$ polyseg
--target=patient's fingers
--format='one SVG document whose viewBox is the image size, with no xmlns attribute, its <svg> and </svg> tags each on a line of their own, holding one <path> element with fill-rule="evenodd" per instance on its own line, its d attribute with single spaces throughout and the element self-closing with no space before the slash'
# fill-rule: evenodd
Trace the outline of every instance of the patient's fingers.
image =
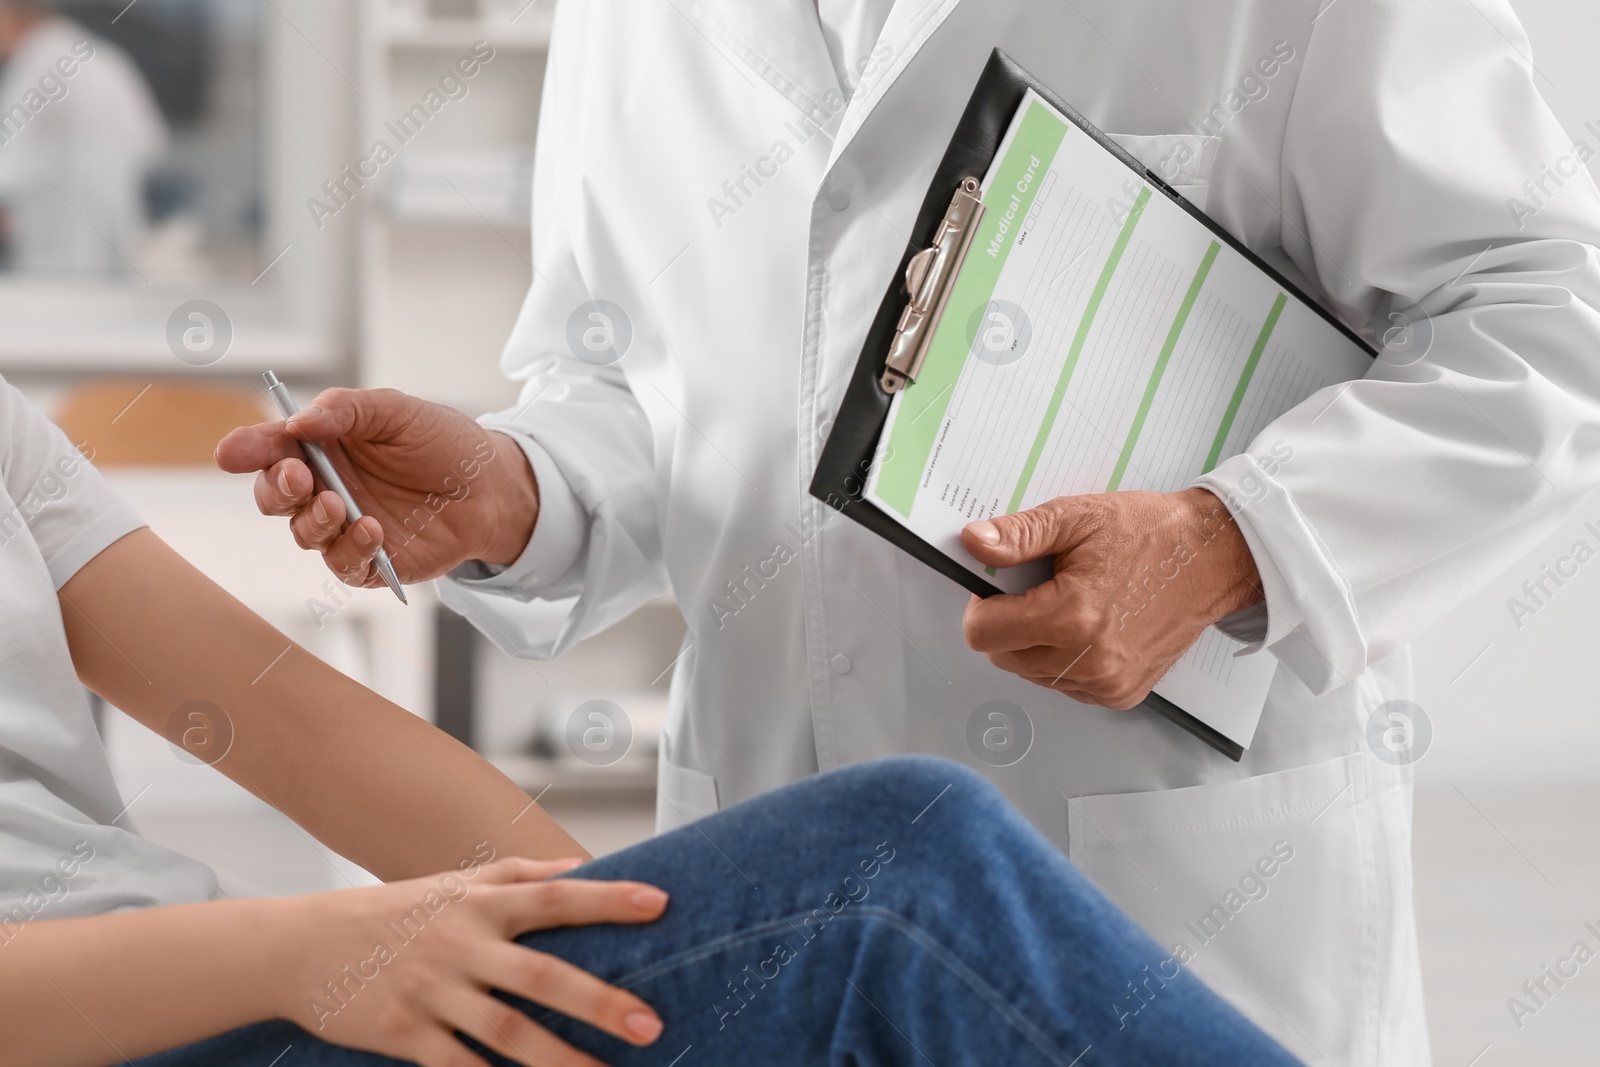
<svg viewBox="0 0 1600 1067">
<path fill-rule="evenodd" d="M 664 912 L 668 901 L 667 894 L 658 888 L 635 882 L 603 882 L 572 878 L 504 888 L 496 902 L 502 910 L 508 936 L 562 926 L 578 926 L 602 923 L 642 923 L 654 921 Z"/>
<path fill-rule="evenodd" d="M 448 1026 L 472 1037 L 510 1060 L 528 1067 L 606 1067 L 601 1062 L 583 1053 L 535 1024 L 519 1010 L 479 990 L 464 988 L 449 980 L 429 991 L 430 1006 Z"/>
<path fill-rule="evenodd" d="M 535 860 L 530 858 L 513 856 L 497 860 L 482 866 L 478 876 L 480 884 L 502 885 L 519 882 L 532 882 L 543 881 L 574 869 L 585 861 L 579 857 L 555 860 Z"/>
<path fill-rule="evenodd" d="M 662 1023 L 650 1005 L 632 993 L 617 988 L 559 958 L 520 945 L 509 943 L 496 947 L 496 951 L 479 954 L 473 962 L 473 974 L 483 984 L 552 1009 L 568 1017 L 581 1021 L 637 1046 L 648 1045 L 661 1035 Z"/>
<path fill-rule="evenodd" d="M 280 516 L 291 515 L 309 503 L 316 487 L 310 469 L 301 458 L 294 457 L 280 460 L 256 476 L 254 488 L 255 500 L 260 511 L 265 515 Z"/>
<path fill-rule="evenodd" d="M 487 1062 L 466 1049 L 453 1033 L 441 1027 L 410 1036 L 404 1051 L 408 1058 L 423 1067 L 489 1067 Z"/>
</svg>

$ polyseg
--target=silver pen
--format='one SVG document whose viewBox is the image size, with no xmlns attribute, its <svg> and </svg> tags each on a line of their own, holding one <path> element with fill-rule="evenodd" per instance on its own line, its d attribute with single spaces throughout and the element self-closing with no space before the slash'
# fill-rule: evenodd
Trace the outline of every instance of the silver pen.
<svg viewBox="0 0 1600 1067">
<path fill-rule="evenodd" d="M 309 463 L 327 486 L 341 498 L 347 513 L 347 523 L 352 524 L 362 518 L 363 514 L 343 480 L 331 463 L 323 449 L 315 443 L 301 441 L 300 445 Z M 263 376 L 270 395 L 286 421 L 297 414 L 299 409 L 284 385 L 272 371 L 266 371 Z M 385 583 L 404 604 L 409 603 L 387 552 L 380 547 L 374 560 L 374 566 Z"/>
</svg>

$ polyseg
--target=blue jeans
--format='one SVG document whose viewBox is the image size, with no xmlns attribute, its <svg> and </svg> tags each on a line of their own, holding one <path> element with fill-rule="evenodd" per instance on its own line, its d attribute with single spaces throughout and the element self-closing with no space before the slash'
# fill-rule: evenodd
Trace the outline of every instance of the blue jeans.
<svg viewBox="0 0 1600 1067">
<path fill-rule="evenodd" d="M 924 758 L 897 758 L 840 770 L 783 789 L 579 869 L 575 877 L 635 879 L 661 886 L 672 895 L 667 915 L 649 927 L 600 926 L 538 932 L 521 939 L 641 996 L 661 1014 L 666 1030 L 655 1046 L 641 1050 L 540 1007 L 511 999 L 541 1024 L 610 1065 L 948 1065 L 1286 1065 L 1298 1062 L 1187 972 L 1158 971 L 1169 956 L 1094 888 L 980 776 L 955 764 Z M 400 1061 L 326 1044 L 286 1022 L 267 1022 L 139 1061 L 138 1067 L 392 1067 Z M 493 1064 L 508 1062 L 474 1045 Z"/>
</svg>

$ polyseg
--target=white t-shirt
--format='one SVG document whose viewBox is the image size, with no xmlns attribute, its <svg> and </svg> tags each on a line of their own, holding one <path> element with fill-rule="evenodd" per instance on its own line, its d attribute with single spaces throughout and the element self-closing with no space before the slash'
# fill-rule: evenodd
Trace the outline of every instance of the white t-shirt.
<svg viewBox="0 0 1600 1067">
<path fill-rule="evenodd" d="M 0 619 L 0 953 L 12 938 L 26 935 L 15 923 L 85 916 L 126 909 L 213 899 L 221 895 L 214 874 L 200 863 L 146 841 L 132 832 L 86 697 L 69 656 L 57 590 L 106 547 L 145 524 L 55 426 L 0 377 Z"/>
</svg>

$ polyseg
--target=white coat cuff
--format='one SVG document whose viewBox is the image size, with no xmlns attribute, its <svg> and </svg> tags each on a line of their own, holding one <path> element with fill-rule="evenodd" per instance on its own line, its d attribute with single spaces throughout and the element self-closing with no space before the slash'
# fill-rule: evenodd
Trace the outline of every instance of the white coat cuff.
<svg viewBox="0 0 1600 1067">
<path fill-rule="evenodd" d="M 550 455 L 541 445 L 525 434 L 502 427 L 495 428 L 516 440 L 526 455 L 537 481 L 539 494 L 539 511 L 534 530 L 521 555 L 508 568 L 471 560 L 450 573 L 449 578 L 466 590 L 501 593 L 534 593 L 553 587 L 572 571 L 582 553 L 588 532 L 588 515 Z"/>
<path fill-rule="evenodd" d="M 1193 483 L 1217 495 L 1229 509 L 1252 554 L 1262 581 L 1264 603 L 1218 620 L 1217 629 L 1247 645 L 1240 655 L 1268 649 L 1316 693 L 1328 692 L 1345 684 L 1365 669 L 1366 647 L 1347 584 L 1284 487 L 1268 476 L 1248 453 L 1230 458 Z"/>
</svg>

